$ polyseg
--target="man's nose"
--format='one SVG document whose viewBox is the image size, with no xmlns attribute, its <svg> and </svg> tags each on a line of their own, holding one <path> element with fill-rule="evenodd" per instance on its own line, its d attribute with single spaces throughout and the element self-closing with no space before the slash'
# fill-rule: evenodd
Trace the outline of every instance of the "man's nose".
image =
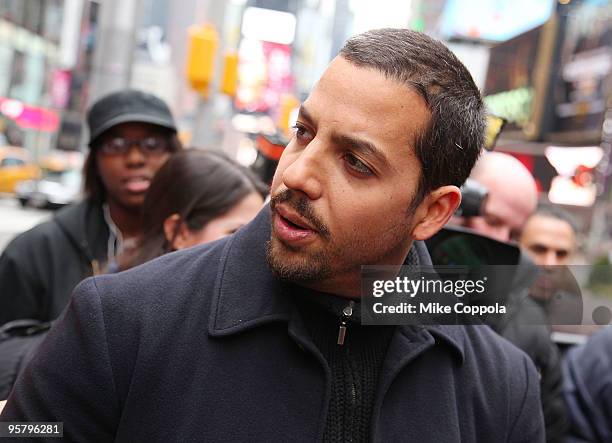
<svg viewBox="0 0 612 443">
<path fill-rule="evenodd" d="M 546 266 L 553 266 L 558 264 L 556 253 L 553 249 L 550 249 L 545 252 L 544 257 L 544 263 L 542 263 Z"/>
<path fill-rule="evenodd" d="M 324 173 L 322 169 L 321 152 L 317 150 L 318 146 L 314 144 L 314 140 L 303 150 L 296 155 L 291 164 L 289 164 L 283 172 L 282 179 L 285 186 L 290 189 L 303 192 L 311 200 L 315 200 L 321 197 L 323 190 L 323 184 L 321 180 Z"/>
</svg>

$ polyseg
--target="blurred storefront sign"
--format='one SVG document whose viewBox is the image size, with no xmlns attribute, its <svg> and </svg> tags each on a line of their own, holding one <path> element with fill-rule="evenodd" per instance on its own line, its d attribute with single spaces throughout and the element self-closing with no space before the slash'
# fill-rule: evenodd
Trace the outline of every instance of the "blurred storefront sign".
<svg viewBox="0 0 612 443">
<path fill-rule="evenodd" d="M 0 113 L 12 120 L 22 129 L 30 129 L 45 132 L 56 132 L 59 126 L 59 117 L 57 113 L 49 109 L 27 105 L 18 100 L 0 97 Z"/>
<path fill-rule="evenodd" d="M 292 71 L 292 45 L 295 39 L 297 22 L 295 14 L 285 11 L 250 6 L 245 9 L 242 19 L 241 33 L 243 37 L 239 45 L 238 85 L 235 102 L 237 108 L 251 112 L 266 112 L 274 118 L 278 115 L 281 98 L 284 94 L 293 93 L 295 80 Z"/>
<path fill-rule="evenodd" d="M 529 86 L 524 86 L 518 88 L 489 95 L 486 98 L 486 103 L 489 109 L 496 115 L 502 116 L 514 125 L 523 128 L 529 123 L 531 116 L 534 92 L 533 87 Z"/>
<path fill-rule="evenodd" d="M 44 38 L 36 33 L 0 18 L 0 44 L 2 48 L 0 56 L 1 61 L 8 62 L 0 70 L 0 94 L 32 104 L 36 103 L 40 104 L 46 92 L 45 80 L 50 66 L 54 64 L 57 59 L 59 51 L 56 43 Z"/>
<path fill-rule="evenodd" d="M 0 42 L 0 95 L 7 95 L 10 86 L 11 76 L 11 71 L 13 56 L 13 52 L 12 48 L 4 45 L 4 42 Z"/>
<path fill-rule="evenodd" d="M 277 114 L 281 99 L 284 94 L 292 93 L 294 88 L 294 77 L 292 73 L 292 46 L 275 43 L 265 42 L 244 38 L 239 47 L 240 63 L 238 74 L 239 82 L 236 99 L 236 106 L 240 109 L 252 112 L 269 112 L 274 118 Z"/>
<path fill-rule="evenodd" d="M 567 206 L 592 207 L 595 202 L 598 191 L 596 177 L 596 169 L 602 160 L 604 152 L 600 147 L 567 147 L 549 146 L 545 148 L 543 153 L 536 149 L 537 153 L 527 153 L 523 145 L 520 153 L 504 147 L 500 150 L 517 158 L 533 175 L 539 193 L 545 194 L 550 202 Z"/>
<path fill-rule="evenodd" d="M 563 40 L 560 49 L 558 61 L 558 68 L 554 76 L 553 91 L 548 107 L 549 116 L 545 140 L 562 143 L 597 143 L 601 142 L 602 128 L 606 106 L 606 97 L 611 93 L 608 81 L 612 74 L 612 3 L 588 0 L 565 10 L 562 28 Z"/>
<path fill-rule="evenodd" d="M 458 37 L 494 41 L 503 41 L 512 38 L 529 29 L 542 24 L 550 17 L 555 1 L 551 0 L 516 0 L 512 1 L 502 0 L 447 0 L 441 20 L 441 33 L 448 38 Z"/>
<path fill-rule="evenodd" d="M 51 101 L 54 108 L 62 109 L 66 107 L 69 102 L 71 78 L 72 74 L 70 70 L 64 69 L 57 69 L 53 71 L 51 83 Z"/>
<path fill-rule="evenodd" d="M 533 140 L 539 138 L 542 112 L 546 91 L 548 84 L 546 76 L 542 76 L 550 59 L 547 49 L 550 34 L 555 32 L 555 23 L 549 23 L 539 26 L 491 48 L 487 76 L 484 89 L 486 105 L 493 114 L 505 118 L 508 122 L 505 136 L 511 138 Z"/>
<path fill-rule="evenodd" d="M 243 37 L 251 39 L 286 45 L 292 44 L 295 36 L 296 26 L 296 18 L 294 14 L 275 10 L 252 7 L 248 7 L 244 13 L 242 23 L 242 33 Z"/>
<path fill-rule="evenodd" d="M 592 206 L 596 200 L 597 188 L 594 177 L 594 171 L 603 157 L 604 152 L 599 146 L 583 147 L 567 147 L 549 146 L 546 150 L 546 158 L 555 168 L 559 175 L 553 179 L 548 195 L 549 200 L 553 203 L 580 206 Z"/>
</svg>

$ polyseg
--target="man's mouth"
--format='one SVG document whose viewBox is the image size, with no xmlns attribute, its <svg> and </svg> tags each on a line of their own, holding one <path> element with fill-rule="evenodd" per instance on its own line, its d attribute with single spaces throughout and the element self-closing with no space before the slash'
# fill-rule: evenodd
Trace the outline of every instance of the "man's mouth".
<svg viewBox="0 0 612 443">
<path fill-rule="evenodd" d="M 298 214 L 287 208 L 279 205 L 275 205 L 274 212 L 276 213 L 276 217 L 274 217 L 274 232 L 283 242 L 288 243 L 304 242 L 314 238 L 318 232 L 310 225 L 310 223 Z"/>
<path fill-rule="evenodd" d="M 295 212 L 282 206 L 276 206 L 276 211 L 278 214 L 288 225 L 297 229 L 316 231 L 311 225 L 306 219 Z"/>
</svg>

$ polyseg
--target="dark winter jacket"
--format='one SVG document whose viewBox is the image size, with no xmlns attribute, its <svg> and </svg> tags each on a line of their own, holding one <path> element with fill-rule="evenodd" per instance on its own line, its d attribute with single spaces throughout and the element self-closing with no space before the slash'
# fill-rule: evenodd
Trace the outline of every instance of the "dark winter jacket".
<svg viewBox="0 0 612 443">
<path fill-rule="evenodd" d="M 270 235 L 269 207 L 265 208 L 251 224 L 226 239 L 167 255 L 125 272 L 88 279 L 79 285 L 68 308 L 19 379 L 0 419 L 6 421 L 63 421 L 65 437 L 75 441 L 225 441 L 320 441 L 325 428 L 330 394 L 331 369 L 309 335 L 292 295 L 297 287 L 277 280 L 266 265 L 265 247 Z M 463 442 L 544 442 L 537 373 L 529 358 L 486 326 L 430 326 L 396 326 L 387 350 L 376 391 L 370 431 L 372 441 Z"/>
<path fill-rule="evenodd" d="M 503 336 L 529 355 L 540 373 L 541 381 L 540 385 L 543 410 L 546 428 L 546 439 L 548 443 L 563 443 L 568 425 L 566 406 L 563 397 L 563 380 L 559 350 L 551 338 L 551 330 L 545 310 L 529 296 L 529 291 L 537 276 L 538 270 L 536 265 L 521 251 L 507 303 L 509 311 L 500 324 L 494 325 L 494 329 Z"/>
<path fill-rule="evenodd" d="M 29 318 L 44 321 L 54 320 L 67 305 L 74 287 L 83 279 L 93 274 L 92 262 L 96 261 L 102 263 L 106 260 L 109 231 L 100 206 L 86 200 L 75 205 L 62 209 L 51 219 L 16 237 L 6 248 L 0 257 L 0 325 L 12 320 Z"/>
<path fill-rule="evenodd" d="M 612 327 L 608 326 L 603 330 L 593 335 L 585 344 L 570 350 L 564 360 L 564 369 L 565 381 L 564 392 L 570 418 L 570 437 L 567 442 L 579 442 L 600 443 L 612 441 Z"/>
<path fill-rule="evenodd" d="M 34 355 L 37 348 L 47 334 L 51 324 L 48 322 L 40 322 L 36 320 L 16 320 L 7 323 L 0 328 L 0 400 L 5 400 L 9 394 L 19 373 Z"/>
<path fill-rule="evenodd" d="M 562 392 L 563 383 L 558 349 L 551 339 L 551 331 L 545 310 L 529 296 L 529 291 L 537 277 L 538 269 L 534 262 L 515 245 L 499 241 L 481 235 L 470 229 L 452 226 L 446 227 L 427 242 L 433 253 L 434 265 L 458 264 L 477 267 L 483 265 L 495 265 L 487 268 L 490 283 L 494 281 L 493 294 L 486 293 L 488 305 L 493 297 L 508 308 L 508 313 L 500 317 L 492 316 L 484 320 L 499 334 L 510 341 L 530 356 L 541 376 L 541 394 L 548 443 L 562 442 L 567 428 L 567 415 Z"/>
</svg>

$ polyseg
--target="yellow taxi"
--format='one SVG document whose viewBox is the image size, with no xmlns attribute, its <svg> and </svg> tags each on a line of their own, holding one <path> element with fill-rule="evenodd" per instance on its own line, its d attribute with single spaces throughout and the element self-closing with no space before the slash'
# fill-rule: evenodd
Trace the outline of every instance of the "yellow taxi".
<svg viewBox="0 0 612 443">
<path fill-rule="evenodd" d="M 37 179 L 40 175 L 40 168 L 31 161 L 31 156 L 27 150 L 17 147 L 0 147 L 0 193 L 13 193 L 18 182 L 26 180 Z"/>
</svg>

